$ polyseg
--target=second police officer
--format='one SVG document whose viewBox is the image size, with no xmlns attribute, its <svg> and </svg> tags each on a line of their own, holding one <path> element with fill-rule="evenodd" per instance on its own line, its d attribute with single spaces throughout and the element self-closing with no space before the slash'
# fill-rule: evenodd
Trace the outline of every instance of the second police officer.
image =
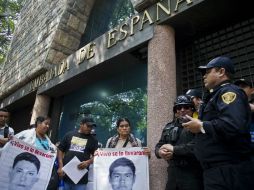
<svg viewBox="0 0 254 190">
<path fill-rule="evenodd" d="M 202 170 L 197 160 L 194 155 L 193 148 L 194 150 L 194 144 L 193 140 L 195 135 L 190 132 L 182 127 L 182 123 L 185 122 L 185 116 L 187 115 L 192 116 L 195 110 L 194 105 L 192 101 L 190 96 L 186 95 L 181 95 L 177 97 L 173 107 L 174 117 L 173 121 L 167 124 L 163 130 L 161 137 L 155 148 L 155 153 L 158 158 L 162 158 L 168 162 L 168 179 L 167 184 L 165 190 L 203 190 Z"/>
</svg>

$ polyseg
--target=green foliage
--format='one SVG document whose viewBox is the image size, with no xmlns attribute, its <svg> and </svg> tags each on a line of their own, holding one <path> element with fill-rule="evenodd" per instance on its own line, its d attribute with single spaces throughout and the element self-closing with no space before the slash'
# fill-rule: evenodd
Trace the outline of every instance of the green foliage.
<svg viewBox="0 0 254 190">
<path fill-rule="evenodd" d="M 91 115 L 96 119 L 96 123 L 100 123 L 102 128 L 112 131 L 115 129 L 115 123 L 119 117 L 126 117 L 130 119 L 132 124 L 132 128 L 142 133 L 146 130 L 147 124 L 147 95 L 146 90 L 139 88 L 111 96 L 107 97 L 100 101 L 95 101 L 90 103 L 84 104 L 80 107 L 80 110 L 76 124 L 79 125 L 79 120 L 85 115 Z"/>
<path fill-rule="evenodd" d="M 0 64 L 2 64 L 4 62 L 8 48 L 10 44 L 15 27 L 15 25 L 17 22 L 19 16 L 20 10 L 22 7 L 22 3 L 25 1 L 23 0 L 0 0 Z"/>
<path fill-rule="evenodd" d="M 117 0 L 115 4 L 115 8 L 113 10 L 110 21 L 109 26 L 109 28 L 112 28 L 118 25 L 124 21 L 128 18 L 130 18 L 135 12 L 135 11 L 132 4 L 130 0 Z"/>
</svg>

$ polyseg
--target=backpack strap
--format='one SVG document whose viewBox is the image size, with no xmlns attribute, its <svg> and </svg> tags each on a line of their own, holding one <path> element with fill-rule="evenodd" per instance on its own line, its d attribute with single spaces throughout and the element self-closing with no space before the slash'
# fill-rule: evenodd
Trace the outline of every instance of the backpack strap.
<svg viewBox="0 0 254 190">
<path fill-rule="evenodd" d="M 8 138 L 9 134 L 9 127 L 6 125 L 4 128 L 4 138 Z"/>
</svg>

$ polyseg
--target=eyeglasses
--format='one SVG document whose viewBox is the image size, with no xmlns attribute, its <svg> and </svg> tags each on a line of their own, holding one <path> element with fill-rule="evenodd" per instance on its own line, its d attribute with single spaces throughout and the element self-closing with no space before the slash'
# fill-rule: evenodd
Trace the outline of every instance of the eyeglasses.
<svg viewBox="0 0 254 190">
<path fill-rule="evenodd" d="M 176 105 L 176 110 L 186 109 L 185 110 L 192 108 L 190 107 L 192 106 L 186 105 L 178 105 L 177 107 Z"/>
</svg>

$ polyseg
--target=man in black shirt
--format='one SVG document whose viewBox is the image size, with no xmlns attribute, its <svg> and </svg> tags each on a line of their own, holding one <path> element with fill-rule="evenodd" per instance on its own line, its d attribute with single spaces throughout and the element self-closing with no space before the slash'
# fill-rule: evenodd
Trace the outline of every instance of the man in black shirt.
<svg viewBox="0 0 254 190">
<path fill-rule="evenodd" d="M 58 157 L 59 167 L 58 172 L 59 176 L 64 178 L 64 190 L 85 190 L 86 185 L 88 181 L 88 173 L 86 173 L 84 177 L 76 184 L 67 176 L 64 173 L 62 169 L 64 165 L 65 165 L 76 156 L 81 162 L 77 167 L 81 170 L 86 168 L 88 169 L 90 164 L 92 164 L 93 160 L 93 155 L 95 151 L 98 147 L 98 142 L 91 133 L 92 128 L 96 125 L 93 120 L 92 118 L 86 117 L 81 120 L 80 127 L 78 131 L 73 131 L 66 134 L 63 139 L 60 143 L 58 147 Z"/>
<path fill-rule="evenodd" d="M 251 160 L 250 133 L 250 107 L 248 103 L 247 97 L 243 90 L 236 86 L 230 83 L 234 73 L 234 67 L 232 61 L 227 57 L 222 56 L 212 60 L 205 66 L 200 66 L 199 68 L 203 73 L 204 85 L 209 90 L 209 94 L 203 100 L 204 102 L 200 109 L 199 115 L 199 119 L 195 119 L 187 116 L 190 120 L 182 125 L 193 133 L 197 134 L 196 139 L 195 153 L 203 168 L 204 172 L 204 182 L 205 190 L 252 190 L 254 187 L 254 166 Z"/>
</svg>

